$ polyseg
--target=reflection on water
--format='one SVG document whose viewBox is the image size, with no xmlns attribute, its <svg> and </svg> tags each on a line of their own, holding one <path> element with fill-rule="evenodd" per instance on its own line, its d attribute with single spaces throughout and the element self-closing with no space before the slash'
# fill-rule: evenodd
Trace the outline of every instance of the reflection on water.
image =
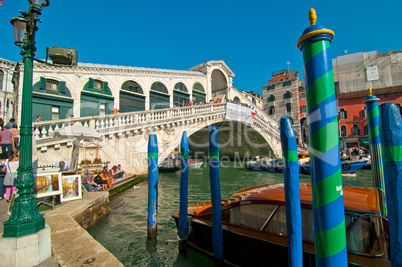
<svg viewBox="0 0 402 267">
<path fill-rule="evenodd" d="M 190 250 L 185 258 L 179 258 L 178 253 L 178 240 L 176 236 L 177 229 L 171 215 L 179 210 L 179 194 L 180 172 L 174 173 L 163 173 L 159 175 L 158 217 L 157 221 L 158 239 L 155 252 L 146 249 L 147 233 L 147 217 L 148 185 L 146 180 L 136 186 L 118 195 L 110 201 L 111 213 L 105 218 L 99 221 L 95 227 L 89 230 L 90 234 L 119 259 L 126 266 L 213 266 L 213 261 Z M 233 163 L 226 163 L 225 167 L 220 168 L 221 191 L 222 199 L 227 199 L 235 192 L 246 187 L 272 183 L 283 183 L 283 174 L 276 173 L 249 171 L 244 168 Z M 198 202 L 206 201 L 210 199 L 208 168 L 190 169 L 189 174 L 189 205 Z M 343 176 L 344 185 L 363 186 L 371 186 L 371 170 L 360 170 L 356 176 Z M 300 182 L 309 183 L 311 177 L 304 175 L 300 175 Z"/>
</svg>

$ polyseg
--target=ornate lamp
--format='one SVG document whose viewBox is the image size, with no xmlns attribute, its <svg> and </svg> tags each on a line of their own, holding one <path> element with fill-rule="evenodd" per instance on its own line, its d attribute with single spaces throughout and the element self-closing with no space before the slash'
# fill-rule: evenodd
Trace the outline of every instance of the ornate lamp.
<svg viewBox="0 0 402 267">
<path fill-rule="evenodd" d="M 16 184 L 19 196 L 16 198 L 10 218 L 5 222 L 3 222 L 4 226 L 3 237 L 19 237 L 31 234 L 36 233 L 45 228 L 45 221 L 42 214 L 39 213 L 36 204 L 35 198 L 32 194 L 32 187 L 35 182 L 33 175 L 32 160 L 32 94 L 33 64 L 34 56 L 36 51 L 35 42 L 35 34 L 38 29 L 36 25 L 42 8 L 49 5 L 49 0 L 29 0 L 29 8 L 27 12 L 21 12 L 21 16 L 14 18 L 10 21 L 14 28 L 15 44 L 21 48 L 22 52 L 24 67 L 21 109 L 20 134 L 20 151 L 19 164 Z"/>
</svg>

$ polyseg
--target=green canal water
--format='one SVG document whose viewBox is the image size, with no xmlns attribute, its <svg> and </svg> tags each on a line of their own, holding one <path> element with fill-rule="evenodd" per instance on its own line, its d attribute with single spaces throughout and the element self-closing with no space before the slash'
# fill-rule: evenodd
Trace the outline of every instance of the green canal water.
<svg viewBox="0 0 402 267">
<path fill-rule="evenodd" d="M 155 252 L 147 248 L 147 216 L 148 186 L 147 179 L 110 200 L 111 211 L 109 215 L 98 221 L 97 225 L 89 230 L 90 234 L 120 260 L 126 266 L 214 266 L 213 261 L 189 249 L 186 258 L 179 256 L 178 250 L 177 229 L 171 215 L 179 210 L 179 194 L 180 172 L 173 173 L 159 174 L 158 192 L 158 239 Z M 227 199 L 235 192 L 246 187 L 274 183 L 283 183 L 283 174 L 266 172 L 252 171 L 246 170 L 241 164 L 233 162 L 223 162 L 220 168 L 221 193 L 222 199 Z M 210 189 L 208 167 L 203 167 L 199 169 L 190 169 L 189 174 L 189 204 L 210 200 Z M 357 186 L 371 186 L 371 170 L 360 170 L 353 176 L 343 176 L 343 184 Z M 300 175 L 300 183 L 310 183 L 310 176 Z"/>
</svg>

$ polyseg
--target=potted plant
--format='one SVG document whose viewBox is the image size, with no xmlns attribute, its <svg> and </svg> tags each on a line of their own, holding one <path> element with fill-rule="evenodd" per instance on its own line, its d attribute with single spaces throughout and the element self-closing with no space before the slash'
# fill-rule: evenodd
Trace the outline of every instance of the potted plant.
<svg viewBox="0 0 402 267">
<path fill-rule="evenodd" d="M 101 163 L 101 159 L 99 158 L 95 158 L 93 161 L 94 165 L 96 163 Z"/>
</svg>

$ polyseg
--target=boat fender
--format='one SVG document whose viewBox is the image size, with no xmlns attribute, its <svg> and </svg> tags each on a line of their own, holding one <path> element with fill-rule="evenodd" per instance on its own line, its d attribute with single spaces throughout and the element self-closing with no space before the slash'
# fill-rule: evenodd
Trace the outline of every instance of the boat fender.
<svg viewBox="0 0 402 267">
<path fill-rule="evenodd" d="M 351 165 L 348 163 L 344 163 L 343 165 L 342 163 L 342 168 L 346 171 L 350 170 L 351 169 Z"/>
</svg>

